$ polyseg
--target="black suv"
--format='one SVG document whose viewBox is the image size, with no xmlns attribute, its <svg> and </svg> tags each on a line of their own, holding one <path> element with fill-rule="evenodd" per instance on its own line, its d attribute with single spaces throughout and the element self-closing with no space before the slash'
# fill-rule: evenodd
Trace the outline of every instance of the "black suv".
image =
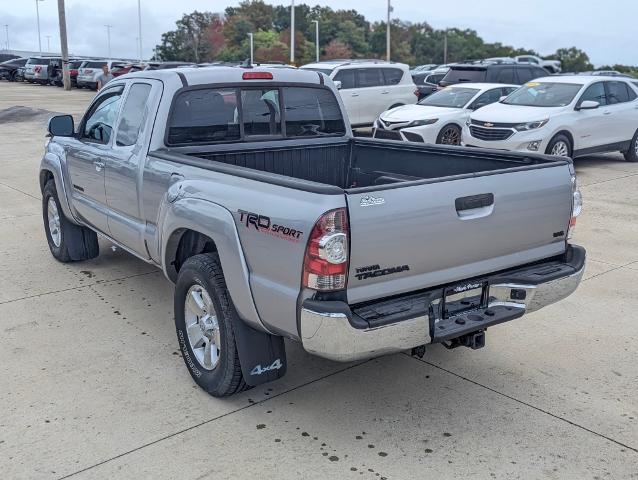
<svg viewBox="0 0 638 480">
<path fill-rule="evenodd" d="M 0 63 L 0 78 L 4 78 L 10 81 L 16 81 L 19 75 L 18 73 L 18 69 L 24 67 L 28 59 L 29 58 L 16 58 Z"/>
<path fill-rule="evenodd" d="M 548 71 L 538 66 L 510 63 L 479 63 L 475 64 L 461 64 L 451 65 L 449 71 L 439 83 L 440 87 L 445 87 L 456 84 L 465 82 L 480 83 L 495 83 L 514 84 L 521 85 L 531 80 L 551 75 Z"/>
</svg>

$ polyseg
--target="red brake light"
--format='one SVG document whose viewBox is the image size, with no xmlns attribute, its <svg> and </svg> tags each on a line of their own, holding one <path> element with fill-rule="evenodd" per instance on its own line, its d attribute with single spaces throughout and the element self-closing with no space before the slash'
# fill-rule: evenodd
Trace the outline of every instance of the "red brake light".
<svg viewBox="0 0 638 480">
<path fill-rule="evenodd" d="M 273 76 L 271 72 L 244 72 L 242 76 L 243 81 L 244 80 L 272 80 Z"/>
<path fill-rule="evenodd" d="M 326 213 L 319 218 L 310 235 L 306 249 L 303 271 L 303 287 L 324 291 L 345 289 L 348 269 L 349 244 L 349 228 L 346 208 L 340 208 Z"/>
</svg>

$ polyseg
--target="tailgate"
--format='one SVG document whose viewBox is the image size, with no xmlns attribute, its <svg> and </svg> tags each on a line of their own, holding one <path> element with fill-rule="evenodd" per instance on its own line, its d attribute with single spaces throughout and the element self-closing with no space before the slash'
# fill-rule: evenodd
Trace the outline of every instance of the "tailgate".
<svg viewBox="0 0 638 480">
<path fill-rule="evenodd" d="M 354 191 L 347 192 L 351 237 L 350 264 L 347 292 L 349 303 L 356 303 L 462 280 L 513 267 L 563 253 L 566 247 L 565 236 L 571 215 L 572 195 L 569 166 L 562 164 L 527 170 L 492 174 L 423 184 L 387 187 L 363 193 Z"/>
</svg>

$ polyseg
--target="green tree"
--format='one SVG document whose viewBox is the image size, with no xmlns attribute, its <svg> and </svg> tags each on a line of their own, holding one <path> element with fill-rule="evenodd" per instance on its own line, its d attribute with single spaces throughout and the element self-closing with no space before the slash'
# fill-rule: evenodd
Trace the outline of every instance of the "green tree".
<svg viewBox="0 0 638 480">
<path fill-rule="evenodd" d="M 547 58 L 558 60 L 561 62 L 563 71 L 568 72 L 580 72 L 592 70 L 593 66 L 590 62 L 588 55 L 583 51 L 575 47 L 563 48 L 557 50 L 555 54 L 554 54 Z"/>
<path fill-rule="evenodd" d="M 162 35 L 161 44 L 156 47 L 155 51 L 155 55 L 158 59 L 165 60 L 175 60 L 199 62 L 207 60 L 210 54 L 210 45 L 208 39 L 208 30 L 215 18 L 219 19 L 219 15 L 208 12 L 203 12 L 195 11 L 190 14 L 184 14 L 182 18 L 176 22 L 176 30 L 168 32 Z"/>
</svg>

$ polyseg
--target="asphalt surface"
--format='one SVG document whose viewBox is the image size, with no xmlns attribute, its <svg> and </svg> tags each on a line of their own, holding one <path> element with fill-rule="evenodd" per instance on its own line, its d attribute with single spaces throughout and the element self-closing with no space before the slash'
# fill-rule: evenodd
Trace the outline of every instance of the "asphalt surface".
<svg viewBox="0 0 638 480">
<path fill-rule="evenodd" d="M 58 88 L 0 82 L 0 417 L 0 477 L 4 479 L 42 478 L 267 479 L 331 478 L 342 479 L 637 479 L 638 471 L 638 164 L 626 163 L 620 155 L 592 157 L 575 162 L 586 203 L 573 241 L 588 248 L 589 261 L 584 282 L 575 294 L 563 302 L 488 331 L 486 348 L 476 351 L 431 346 L 422 360 L 402 354 L 354 364 L 338 364 L 309 356 L 295 344 L 288 343 L 289 371 L 285 378 L 226 400 L 210 397 L 193 384 L 180 356 L 172 319 L 172 287 L 160 271 L 103 242 L 98 259 L 78 264 L 60 264 L 50 256 L 43 232 L 38 172 L 44 141 L 46 115 L 37 109 L 81 115 L 93 94 L 86 91 L 65 92 Z"/>
</svg>

